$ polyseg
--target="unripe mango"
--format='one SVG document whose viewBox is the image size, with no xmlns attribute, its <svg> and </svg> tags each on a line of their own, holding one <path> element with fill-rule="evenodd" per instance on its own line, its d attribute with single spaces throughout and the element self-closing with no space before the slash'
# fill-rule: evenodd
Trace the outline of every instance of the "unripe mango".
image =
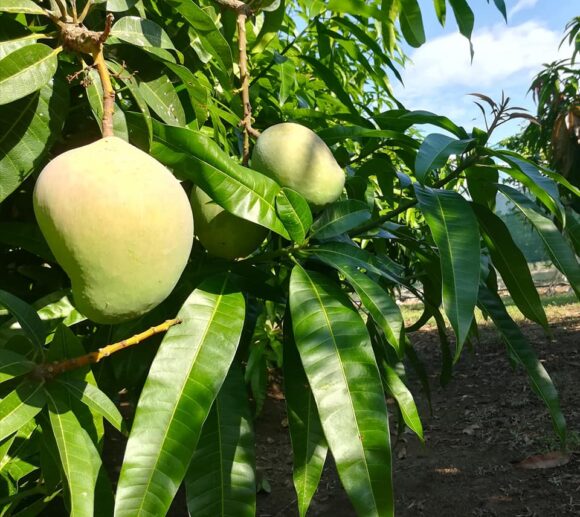
<svg viewBox="0 0 580 517">
<path fill-rule="evenodd" d="M 336 161 L 327 145 L 311 130 L 301 125 L 294 123 L 280 123 L 265 130 L 259 137 L 253 150 L 251 164 L 254 169 L 272 178 L 281 185 L 295 190 L 303 196 L 313 208 L 319 208 L 338 199 L 343 190 L 345 179 L 345 174 Z"/>
<path fill-rule="evenodd" d="M 193 187 L 190 198 L 195 224 L 195 234 L 203 246 L 210 254 L 230 260 L 235 258 L 247 256 L 259 246 L 268 233 L 267 229 L 250 221 L 241 218 L 229 213 L 211 199 L 203 190 L 195 186 Z"/>
<path fill-rule="evenodd" d="M 175 286 L 188 260 L 193 240 L 193 219 L 187 196 L 180 184 L 164 166 L 139 149 L 116 137 L 107 137 L 88 145 L 63 153 L 51 161 L 41 172 L 34 190 L 34 210 L 39 225 L 56 259 L 70 277 L 75 305 L 81 313 L 97 323 L 115 323 L 136 317 L 149 311 L 166 298 Z"/>
</svg>

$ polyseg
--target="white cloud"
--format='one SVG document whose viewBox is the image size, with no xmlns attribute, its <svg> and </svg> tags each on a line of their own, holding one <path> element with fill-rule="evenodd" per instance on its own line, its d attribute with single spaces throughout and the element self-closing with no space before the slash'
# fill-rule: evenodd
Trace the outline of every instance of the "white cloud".
<svg viewBox="0 0 580 517">
<path fill-rule="evenodd" d="M 524 10 L 533 8 L 537 4 L 538 0 L 519 0 L 514 7 L 509 10 L 508 15 L 508 19 L 510 19 L 517 13 Z"/>
</svg>

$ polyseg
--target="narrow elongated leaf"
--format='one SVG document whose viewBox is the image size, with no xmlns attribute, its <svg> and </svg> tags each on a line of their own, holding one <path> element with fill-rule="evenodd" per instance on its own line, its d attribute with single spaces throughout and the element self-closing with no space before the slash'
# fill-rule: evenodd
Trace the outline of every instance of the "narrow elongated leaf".
<svg viewBox="0 0 580 517">
<path fill-rule="evenodd" d="M 423 428 L 415 402 L 411 393 L 394 369 L 386 363 L 383 364 L 384 372 L 383 378 L 387 388 L 397 402 L 406 425 L 418 436 L 421 441 L 424 441 Z"/>
<path fill-rule="evenodd" d="M 442 134 L 434 133 L 427 136 L 421 145 L 417 154 L 415 165 L 415 173 L 418 180 L 423 184 L 426 182 L 428 172 L 432 170 L 442 168 L 446 163 L 451 155 L 459 155 L 464 152 L 472 141 L 472 139 L 457 140 Z"/>
<path fill-rule="evenodd" d="M 311 228 L 312 236 L 318 239 L 328 239 L 339 235 L 359 226 L 371 218 L 371 214 L 366 203 L 356 200 L 345 200 L 336 202 L 326 207 L 318 219 L 313 224 Z"/>
<path fill-rule="evenodd" d="M 268 177 L 238 164 L 222 151 L 216 143 L 201 133 L 184 128 L 171 127 L 154 122 L 154 141 L 151 151 L 153 156 L 166 165 L 170 166 L 180 176 L 191 180 L 203 190 L 217 203 L 233 214 L 257 223 L 287 238 L 288 234 L 276 213 L 276 197 L 280 190 L 280 186 Z"/>
<path fill-rule="evenodd" d="M 153 21 L 133 16 L 125 16 L 117 21 L 114 25 L 111 31 L 111 35 L 131 44 L 142 47 L 155 47 L 167 49 L 175 49 L 174 45 L 165 31 Z"/>
<path fill-rule="evenodd" d="M 291 239 L 295 242 L 299 244 L 303 243 L 312 224 L 313 219 L 311 210 L 306 200 L 300 194 L 293 190 L 286 187 L 283 187 L 276 197 L 276 209 L 278 216 L 284 225 Z"/>
<path fill-rule="evenodd" d="M 416 48 L 424 44 L 426 40 L 422 17 L 421 11 L 417 0 L 400 0 L 401 6 L 399 16 L 399 20 L 402 34 L 409 45 Z"/>
<path fill-rule="evenodd" d="M 68 105 L 68 87 L 55 77 L 52 83 L 46 85 L 38 92 L 6 105 L 0 106 L 0 120 L 4 121 L 4 129 L 0 137 L 0 203 L 27 178 L 30 173 L 38 167 L 55 140 L 60 135 L 64 121 L 67 115 Z"/>
<path fill-rule="evenodd" d="M 477 203 L 494 210 L 497 194 L 497 183 L 499 179 L 499 174 L 497 168 L 493 166 L 493 162 L 490 160 L 487 165 L 483 164 L 478 164 L 475 166 L 467 168 L 465 172 L 470 196 Z"/>
<path fill-rule="evenodd" d="M 507 24 L 507 12 L 505 2 L 504 0 L 494 0 L 495 5 L 502 15 Z"/>
<path fill-rule="evenodd" d="M 394 349 L 399 357 L 402 357 L 404 350 L 404 321 L 400 310 L 397 304 L 391 297 L 382 287 L 356 268 L 347 266 L 340 269 L 340 270 L 355 290 L 359 297 L 363 305 L 369 312 L 376 324 L 381 328 L 388 342 Z"/>
<path fill-rule="evenodd" d="M 30 223 L 5 222 L 0 224 L 0 243 L 16 248 L 21 248 L 49 261 L 54 261 L 54 258 L 42 234 L 39 229 L 38 225 Z"/>
<path fill-rule="evenodd" d="M 92 412 L 100 415 L 106 419 L 114 428 L 121 432 L 125 432 L 125 425 L 121 414 L 113 402 L 97 386 L 83 381 L 71 380 L 61 383 L 71 395 L 89 407 Z"/>
<path fill-rule="evenodd" d="M 569 237 L 576 254 L 580 256 L 580 215 L 571 208 L 566 210 L 567 218 L 566 232 Z"/>
<path fill-rule="evenodd" d="M 461 34 L 470 40 L 474 25 L 474 14 L 466 0 L 448 0 L 451 6 L 458 26 Z"/>
<path fill-rule="evenodd" d="M 264 50 L 277 35 L 283 21 L 285 13 L 285 1 L 282 0 L 278 8 L 272 11 L 268 11 L 264 13 L 264 21 L 250 51 L 253 54 L 261 54 Z"/>
<path fill-rule="evenodd" d="M 374 129 L 358 126 L 346 126 L 338 125 L 333 127 L 324 129 L 317 133 L 326 143 L 331 144 L 344 141 L 345 139 L 364 138 L 375 138 L 384 139 L 391 144 L 415 149 L 419 146 L 415 140 L 401 132 L 389 129 Z"/>
<path fill-rule="evenodd" d="M 134 517 L 138 515 L 165 515 L 183 479 L 200 435 L 201 429 L 233 360 L 241 334 L 244 318 L 244 296 L 232 286 L 228 274 L 207 279 L 188 297 L 177 317 L 183 322 L 168 331 L 154 360 L 140 397 L 126 451 L 118 486 L 115 513 L 116 517 Z"/>
<path fill-rule="evenodd" d="M 24 380 L 12 391 L 4 398 L 0 402 L 0 441 L 3 440 L 19 429 L 37 415 L 42 410 L 46 403 L 46 397 L 43 388 L 43 383 L 38 381 Z"/>
<path fill-rule="evenodd" d="M 565 420 L 560 408 L 557 391 L 548 373 L 536 356 L 533 350 L 518 326 L 511 318 L 498 295 L 482 284 L 480 287 L 478 301 L 480 307 L 490 316 L 501 335 L 509 351 L 524 367 L 534 391 L 542 398 L 550 413 L 554 427 L 562 443 L 565 444 L 567 431 Z"/>
<path fill-rule="evenodd" d="M 143 79 L 139 80 L 139 91 L 142 97 L 150 108 L 166 123 L 171 125 L 184 126 L 186 121 L 185 115 L 182 104 L 172 83 L 167 75 L 160 75 L 154 78 L 145 80 Z"/>
<path fill-rule="evenodd" d="M 39 350 L 44 345 L 46 332 L 44 325 L 33 308 L 25 302 L 17 297 L 5 291 L 0 290 L 0 305 L 9 310 L 19 323 L 26 334 Z"/>
<path fill-rule="evenodd" d="M 498 185 L 498 190 L 514 203 L 516 207 L 520 210 L 531 223 L 537 231 L 553 263 L 568 279 L 578 298 L 580 298 L 580 267 L 574 252 L 571 248 L 566 240 L 552 221 L 538 212 L 536 206 L 528 197 L 514 189 L 506 185 Z"/>
<path fill-rule="evenodd" d="M 46 395 L 49 402 L 49 412 L 50 422 L 57 445 L 63 471 L 68 487 L 68 494 L 70 502 L 70 517 L 89 517 L 94 515 L 95 495 L 95 489 L 101 462 L 99 455 L 91 438 L 78 419 L 67 402 L 67 397 L 66 393 L 61 385 L 53 384 Z"/>
<path fill-rule="evenodd" d="M 294 63 L 290 59 L 286 59 L 278 65 L 280 84 L 279 94 L 278 97 L 280 106 L 283 106 L 292 94 L 295 88 L 296 78 L 296 69 Z"/>
<path fill-rule="evenodd" d="M 442 27 L 446 26 L 445 25 L 446 17 L 446 0 L 434 0 L 434 5 L 437 17 L 438 20 Z"/>
<path fill-rule="evenodd" d="M 29 360 L 24 356 L 10 350 L 4 349 L 0 349 L 0 384 L 6 381 L 25 374 L 31 371 L 35 367 L 35 363 Z"/>
<path fill-rule="evenodd" d="M 254 437 L 252 426 L 252 415 L 249 407 L 245 381 L 238 364 L 234 363 L 231 368 L 204 424 L 200 438 L 185 478 L 188 510 L 193 517 L 224 517 L 228 516 L 253 517 L 256 511 L 256 493 Z"/>
<path fill-rule="evenodd" d="M 360 316 L 337 285 L 319 273 L 308 272 L 298 265 L 292 271 L 290 282 L 290 307 L 295 341 L 317 406 L 325 436 L 336 463 L 340 478 L 355 508 L 360 515 L 392 516 L 394 512 L 392 488 L 390 442 L 386 405 L 379 373 L 368 334 Z"/>
<path fill-rule="evenodd" d="M 297 496 L 297 500 L 300 517 L 305 517 L 313 496 L 319 484 L 327 454 L 328 448 L 314 399 L 295 344 L 290 324 L 284 330 L 283 364 L 284 370 L 284 391 L 288 416 L 288 425 L 292 444 L 293 460 L 293 481 Z"/>
<path fill-rule="evenodd" d="M 15 13 L 20 13 L 38 15 L 46 15 L 46 11 L 39 6 L 31 0 L 2 0 L 2 3 L 0 5 L 0 12 Z"/>
<path fill-rule="evenodd" d="M 329 0 L 327 3 L 327 9 L 334 12 L 338 12 L 346 14 L 363 16 L 366 17 L 373 17 L 380 20 L 381 13 L 377 6 L 371 2 L 362 2 L 358 0 Z"/>
<path fill-rule="evenodd" d="M 52 77 L 56 71 L 58 62 L 57 56 L 61 49 L 53 49 L 44 44 L 37 43 L 19 48 L 0 60 L 0 105 L 7 104 L 24 97 L 42 88 Z"/>
<path fill-rule="evenodd" d="M 538 293 L 534 285 L 525 257 L 514 241 L 508 229 L 500 218 L 481 205 L 473 204 L 472 207 L 478 219 L 484 240 L 489 250 L 494 265 L 500 273 L 514 301 L 524 316 L 548 329 L 548 321 Z"/>
<path fill-rule="evenodd" d="M 468 202 L 459 194 L 451 191 L 437 190 L 415 184 L 414 188 L 420 206 L 440 253 L 442 280 L 443 278 L 442 295 L 444 308 L 457 337 L 456 359 L 459 355 L 473 319 L 473 313 L 477 298 L 480 270 L 480 257 L 479 228 L 474 214 Z"/>
<path fill-rule="evenodd" d="M 116 12 L 123 12 L 128 10 L 136 4 L 138 0 L 107 0 L 107 5 L 106 7 L 107 11 Z"/>
</svg>

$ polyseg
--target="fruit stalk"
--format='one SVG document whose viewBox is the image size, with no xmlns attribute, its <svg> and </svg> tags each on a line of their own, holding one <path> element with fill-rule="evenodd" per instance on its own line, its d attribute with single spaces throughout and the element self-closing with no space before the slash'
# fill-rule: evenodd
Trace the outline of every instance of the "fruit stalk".
<svg viewBox="0 0 580 517">
<path fill-rule="evenodd" d="M 170 319 L 159 325 L 153 327 L 128 339 L 106 346 L 95 351 L 78 357 L 65 360 L 39 364 L 31 374 L 36 378 L 47 380 L 51 379 L 63 373 L 91 364 L 95 364 L 114 353 L 135 345 L 155 335 L 166 331 L 173 326 L 181 323 L 180 319 Z"/>
<path fill-rule="evenodd" d="M 107 137 L 114 136 L 113 127 L 113 119 L 115 95 L 111 82 L 109 73 L 104 59 L 103 50 L 103 43 L 107 39 L 111 29 L 113 20 L 113 16 L 110 12 L 107 16 L 104 30 L 99 38 L 100 42 L 98 49 L 93 55 L 94 64 L 97 68 L 102 85 L 103 91 L 103 107 L 102 130 L 102 137 Z"/>
</svg>

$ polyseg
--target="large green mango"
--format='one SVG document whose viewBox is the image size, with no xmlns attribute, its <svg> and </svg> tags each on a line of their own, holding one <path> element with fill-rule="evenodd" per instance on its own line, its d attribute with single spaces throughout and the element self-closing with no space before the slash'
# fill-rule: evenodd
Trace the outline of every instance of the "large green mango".
<svg viewBox="0 0 580 517">
<path fill-rule="evenodd" d="M 195 224 L 195 234 L 203 246 L 210 254 L 230 260 L 235 258 L 247 256 L 259 246 L 269 232 L 266 228 L 236 216 L 226 211 L 212 200 L 204 191 L 194 186 L 190 198 Z"/>
<path fill-rule="evenodd" d="M 144 152 L 116 137 L 108 137 L 91 144 L 63 153 L 50 162 L 41 173 L 34 189 L 34 210 L 39 225 L 55 257 L 71 279 L 74 302 L 80 312 L 97 323 L 115 323 L 136 317 L 151 310 L 168 296 L 177 282 L 188 260 L 193 240 L 193 219 L 187 196 L 180 184 L 166 168 Z"/>
<path fill-rule="evenodd" d="M 268 128 L 260 135 L 253 150 L 251 164 L 254 169 L 272 178 L 281 185 L 295 190 L 301 194 L 309 203 L 315 209 L 337 200 L 342 193 L 345 181 L 345 174 L 336 161 L 327 145 L 311 130 L 301 125 L 294 123 L 281 123 Z"/>
</svg>

